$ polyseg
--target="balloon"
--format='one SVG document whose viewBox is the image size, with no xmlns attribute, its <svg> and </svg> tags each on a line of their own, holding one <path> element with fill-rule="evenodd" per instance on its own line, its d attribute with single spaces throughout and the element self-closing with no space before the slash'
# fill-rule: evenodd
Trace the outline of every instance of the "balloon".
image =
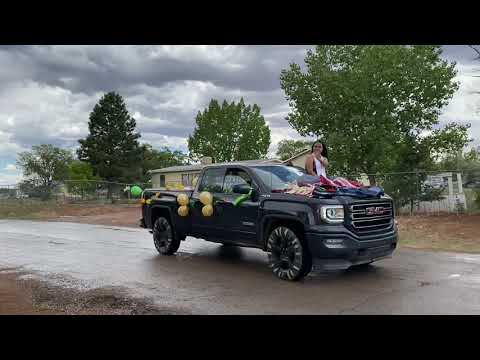
<svg viewBox="0 0 480 360">
<path fill-rule="evenodd" d="M 187 206 L 183 205 L 184 206 L 180 206 L 177 211 L 180 216 L 187 216 L 189 211 L 189 208 Z"/>
<path fill-rule="evenodd" d="M 212 215 L 213 213 L 213 206 L 211 205 L 205 205 L 202 209 L 202 214 L 207 217 Z"/>
<path fill-rule="evenodd" d="M 131 189 L 131 194 L 136 197 L 140 196 L 142 194 L 143 190 L 138 186 L 133 186 Z"/>
<path fill-rule="evenodd" d="M 189 199 L 187 195 L 183 193 L 177 196 L 177 201 L 180 205 L 184 206 L 188 205 L 189 201 Z"/>
<path fill-rule="evenodd" d="M 202 204 L 207 205 L 211 205 L 213 201 L 213 197 L 211 193 L 206 191 L 204 191 L 200 193 L 199 198 Z"/>
</svg>

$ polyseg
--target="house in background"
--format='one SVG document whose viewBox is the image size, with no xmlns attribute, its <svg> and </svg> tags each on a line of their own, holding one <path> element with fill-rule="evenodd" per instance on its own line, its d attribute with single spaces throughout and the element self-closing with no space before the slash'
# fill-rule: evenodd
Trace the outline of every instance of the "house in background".
<svg viewBox="0 0 480 360">
<path fill-rule="evenodd" d="M 306 149 L 296 154 L 290 158 L 283 161 L 283 163 L 292 165 L 298 167 L 305 168 L 305 162 L 308 155 L 309 155 L 311 151 L 310 149 Z"/>
</svg>

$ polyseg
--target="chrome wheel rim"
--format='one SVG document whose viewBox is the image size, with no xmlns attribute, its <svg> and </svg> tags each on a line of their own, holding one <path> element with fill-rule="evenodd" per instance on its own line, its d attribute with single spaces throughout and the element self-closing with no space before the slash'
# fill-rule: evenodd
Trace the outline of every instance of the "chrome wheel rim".
<svg viewBox="0 0 480 360">
<path fill-rule="evenodd" d="M 158 251 L 163 252 L 167 251 L 172 241 L 172 231 L 169 222 L 164 218 L 159 218 L 155 223 L 153 232 L 154 238 L 154 243 Z"/>
<path fill-rule="evenodd" d="M 299 239 L 293 231 L 285 227 L 278 227 L 270 234 L 267 245 L 267 248 L 269 260 L 269 265 L 274 273 L 281 279 L 292 280 L 298 276 L 301 270 L 303 264 L 302 251 L 302 245 Z"/>
</svg>

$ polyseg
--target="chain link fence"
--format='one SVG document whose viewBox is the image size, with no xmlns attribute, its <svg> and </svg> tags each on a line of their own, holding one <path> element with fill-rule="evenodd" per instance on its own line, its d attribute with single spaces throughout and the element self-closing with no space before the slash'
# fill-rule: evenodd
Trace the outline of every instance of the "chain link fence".
<svg viewBox="0 0 480 360">
<path fill-rule="evenodd" d="M 137 200 L 130 192 L 131 187 L 135 185 L 145 188 L 151 186 L 148 184 L 138 183 L 132 184 L 102 181 L 95 181 L 83 180 L 77 181 L 71 180 L 67 180 L 62 182 L 57 182 L 49 186 L 45 186 L 37 183 L 29 182 L 7 185 L 0 185 L 0 201 L 5 200 L 19 200 L 23 199 L 36 200 L 53 200 L 59 202 L 84 202 L 88 201 L 111 202 L 129 202 Z"/>
<path fill-rule="evenodd" d="M 376 174 L 349 175 L 349 178 L 356 179 L 367 185 L 372 183 L 383 188 L 387 194 L 394 199 L 397 214 L 408 215 L 424 214 L 431 215 L 438 215 L 444 213 L 453 213 L 480 212 L 480 170 L 462 171 L 419 171 L 412 172 L 403 172 Z"/>
</svg>

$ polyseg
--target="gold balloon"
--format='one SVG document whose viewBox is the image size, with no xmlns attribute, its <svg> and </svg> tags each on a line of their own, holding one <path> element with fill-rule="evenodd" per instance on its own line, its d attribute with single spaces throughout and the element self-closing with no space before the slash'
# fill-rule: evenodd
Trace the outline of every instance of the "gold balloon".
<svg viewBox="0 0 480 360">
<path fill-rule="evenodd" d="M 213 201 L 213 197 L 211 193 L 206 191 L 204 191 L 200 193 L 199 198 L 202 204 L 207 205 L 211 205 Z"/>
<path fill-rule="evenodd" d="M 177 196 L 177 201 L 180 205 L 184 206 L 188 205 L 189 201 L 189 199 L 187 195 L 183 193 Z"/>
<path fill-rule="evenodd" d="M 178 208 L 178 211 L 177 211 L 180 216 L 187 216 L 189 212 L 189 208 L 187 206 L 183 205 Z"/>
<path fill-rule="evenodd" d="M 207 217 L 212 215 L 213 213 L 213 206 L 211 205 L 205 205 L 202 209 L 202 214 Z"/>
</svg>

